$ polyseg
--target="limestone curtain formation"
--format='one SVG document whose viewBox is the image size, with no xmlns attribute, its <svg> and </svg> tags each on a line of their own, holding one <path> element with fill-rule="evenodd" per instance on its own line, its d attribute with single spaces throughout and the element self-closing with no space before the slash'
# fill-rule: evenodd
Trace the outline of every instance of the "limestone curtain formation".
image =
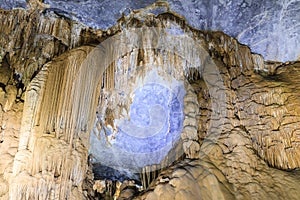
<svg viewBox="0 0 300 200">
<path fill-rule="evenodd" d="M 70 20 L 47 12 L 41 8 L 27 10 L 1 11 L 0 16 L 4 29 L 0 43 L 2 47 L 0 60 L 2 73 L 0 79 L 1 120 L 0 161 L 0 198 L 8 199 L 155 199 L 297 199 L 299 195 L 299 120 L 299 62 L 287 63 L 267 62 L 259 55 L 251 53 L 249 48 L 221 32 L 201 31 L 190 27 L 182 17 L 169 11 L 157 15 L 142 9 L 120 19 L 116 25 L 106 30 L 96 30 L 77 24 Z M 20 25 L 18 21 L 26 21 L 29 31 Z"/>
</svg>

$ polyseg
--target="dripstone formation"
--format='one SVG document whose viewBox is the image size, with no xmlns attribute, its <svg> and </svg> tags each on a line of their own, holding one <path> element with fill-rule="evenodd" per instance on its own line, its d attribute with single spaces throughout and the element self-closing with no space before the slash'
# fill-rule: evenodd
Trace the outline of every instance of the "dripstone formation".
<svg viewBox="0 0 300 200">
<path fill-rule="evenodd" d="M 0 10 L 0 128 L 0 199 L 40 199 L 44 200 L 61 199 L 210 199 L 297 199 L 300 195 L 300 175 L 298 170 L 300 166 L 300 93 L 299 88 L 300 62 L 266 62 L 261 55 L 251 53 L 249 48 L 221 32 L 196 30 L 188 25 L 184 18 L 166 8 L 167 5 L 154 4 L 144 9 L 136 10 L 118 20 L 116 25 L 106 30 L 96 30 L 57 14 L 43 4 L 31 2 L 31 9 Z M 150 11 L 161 6 L 166 9 L 158 15 Z"/>
</svg>

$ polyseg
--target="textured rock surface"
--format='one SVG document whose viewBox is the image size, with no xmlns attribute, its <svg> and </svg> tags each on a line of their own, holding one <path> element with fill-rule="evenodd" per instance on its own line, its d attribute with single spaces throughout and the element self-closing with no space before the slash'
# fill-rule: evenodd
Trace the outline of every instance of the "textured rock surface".
<svg viewBox="0 0 300 200">
<path fill-rule="evenodd" d="M 23 108 L 23 103 L 20 102 L 16 103 L 13 101 L 10 111 L 3 112 L 3 104 L 1 104 L 1 121 L 0 150 L 1 155 L 0 166 L 0 177 L 1 181 L 0 186 L 0 199 L 8 199 L 9 184 L 11 179 L 15 154 L 17 153 L 19 140 L 19 133 L 21 125 L 22 112 Z M 2 92 L 0 96 L 2 99 L 6 99 L 6 95 Z"/>
<path fill-rule="evenodd" d="M 300 195 L 299 183 L 300 179 L 299 142 L 300 135 L 298 131 L 299 117 L 299 62 L 289 63 L 265 62 L 261 56 L 252 53 L 247 46 L 242 45 L 232 38 L 220 32 L 200 31 L 190 28 L 186 22 L 175 14 L 167 13 L 156 16 L 140 12 L 136 12 L 119 20 L 117 25 L 106 31 L 92 30 L 63 18 L 40 10 L 25 10 L 0 11 L 6 39 L 0 41 L 2 47 L 0 86 L 0 121 L 1 125 L 0 146 L 1 159 L 0 164 L 0 199 L 91 199 L 115 197 L 141 199 L 298 199 Z M 183 112 L 185 117 L 182 123 L 183 128 L 180 138 L 159 165 L 145 166 L 141 171 L 142 192 L 132 181 L 116 182 L 99 180 L 95 182 L 91 167 L 94 158 L 88 158 L 90 146 L 90 134 L 98 134 L 104 126 L 115 128 L 115 119 L 122 115 L 128 116 L 128 111 L 134 98 L 120 98 L 116 94 L 129 87 L 131 91 L 143 82 L 151 70 L 158 68 L 159 75 L 166 79 L 164 83 L 174 79 L 182 82 L 186 92 L 183 101 Z M 42 59 L 31 62 L 21 62 L 23 57 L 31 60 L 36 56 Z M 104 123 L 95 123 L 97 110 Z M 33 43 L 41 33 L 45 34 L 39 42 Z M 28 27 L 28 31 L 19 24 L 24 20 Z M 100 44 L 100 48 L 87 44 Z M 50 48 L 46 48 L 48 43 L 54 43 Z"/>
<path fill-rule="evenodd" d="M 84 26 L 75 22 L 72 22 L 67 19 L 58 17 L 56 14 L 38 9 L 29 10 L 17 9 L 9 11 L 0 10 L 0 17 L 1 35 L 0 40 L 1 45 L 0 54 L 0 60 L 5 59 L 8 64 L 15 71 L 13 71 L 23 83 L 26 87 L 30 81 L 37 73 L 45 63 L 50 61 L 55 57 L 70 49 L 80 45 L 80 34 Z"/>
<path fill-rule="evenodd" d="M 84 197 L 82 186 L 83 181 L 86 177 L 87 167 L 88 145 L 88 139 L 85 127 L 90 127 L 89 122 L 85 121 L 95 109 L 89 108 L 82 112 L 83 107 L 77 105 L 95 105 L 96 96 L 85 88 L 80 92 L 80 85 L 92 80 L 93 71 L 83 74 L 79 72 L 86 66 L 88 70 L 87 64 L 83 62 L 86 58 L 89 51 L 88 46 L 75 51 L 71 51 L 46 65 L 32 81 L 26 90 L 24 111 L 20 133 L 20 140 L 17 155 L 16 153 L 13 169 L 13 175 L 10 180 L 9 195 L 11 199 L 18 199 L 21 195 L 26 199 L 83 199 Z M 72 76 L 72 80 L 65 79 Z M 69 98 L 65 97 L 68 92 Z M 79 112 L 82 118 L 78 117 Z M 91 98 L 82 98 L 88 96 Z M 75 105 L 73 102 L 79 102 Z"/>
<path fill-rule="evenodd" d="M 190 24 L 197 29 L 212 30 L 220 30 L 233 37 L 235 37 L 241 42 L 250 46 L 252 51 L 263 55 L 267 60 L 288 61 L 299 59 L 300 54 L 300 50 L 297 44 L 300 43 L 299 27 L 300 16 L 299 12 L 300 4 L 300 0 L 280 0 L 272 1 L 246 0 L 231 1 L 233 0 L 203 0 L 199 1 L 189 0 L 168 0 L 171 9 L 185 17 Z M 128 14 L 131 9 L 139 9 L 151 4 L 155 0 L 137 1 L 99 0 L 71 1 L 57 0 L 45 0 L 45 3 L 49 5 L 60 14 L 82 22 L 88 26 L 106 29 L 115 24 L 117 19 L 122 16 L 122 13 Z M 4 4 L 0 5 L 2 7 L 8 9 L 15 7 L 25 7 L 25 0 L 12 1 L 4 0 Z M 157 12 L 160 12 L 158 8 Z"/>
</svg>

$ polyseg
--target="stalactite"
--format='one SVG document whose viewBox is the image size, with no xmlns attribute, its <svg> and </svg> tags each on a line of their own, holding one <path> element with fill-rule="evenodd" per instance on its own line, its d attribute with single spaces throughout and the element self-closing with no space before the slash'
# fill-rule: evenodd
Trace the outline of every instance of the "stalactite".
<svg viewBox="0 0 300 200">
<path fill-rule="evenodd" d="M 30 147 L 30 151 L 26 153 L 19 152 L 19 156 L 23 158 L 22 162 L 26 163 L 28 175 L 33 177 L 26 184 L 22 185 L 15 180 L 15 184 L 10 189 L 10 195 L 13 196 L 16 191 L 18 195 L 25 193 L 29 196 L 25 199 L 49 199 L 52 192 L 52 198 L 61 199 L 70 198 L 73 186 L 81 186 L 87 170 L 86 164 L 88 143 L 89 138 L 85 136 L 94 124 L 89 120 L 95 117 L 97 96 L 99 95 L 97 90 L 99 81 L 98 73 L 99 69 L 95 67 L 95 63 L 87 57 L 87 53 L 93 49 L 88 47 L 75 51 L 73 55 L 66 55 L 66 59 L 56 60 L 46 66 L 45 75 L 37 75 L 37 81 L 33 81 L 31 88 L 26 97 L 28 102 L 35 102 L 34 109 L 29 109 L 27 115 L 32 117 L 30 122 L 25 117 L 23 123 L 27 130 L 27 134 L 24 133 L 24 142 L 21 141 L 23 148 Z M 22 173 L 18 174 L 21 170 L 17 163 L 15 163 L 15 173 L 23 177 Z M 41 183 L 46 177 L 48 177 L 47 182 Z M 36 191 L 29 189 L 35 186 Z M 40 192 L 47 196 L 39 196 Z M 43 192 L 38 188 L 43 187 Z M 24 188 L 21 192 L 18 188 Z M 95 87 L 88 87 L 93 84 Z M 39 90 L 34 90 L 37 86 Z M 47 79 L 43 79 L 46 75 Z M 40 186 L 36 188 L 36 184 Z M 31 93 L 36 96 L 30 95 Z"/>
<path fill-rule="evenodd" d="M 169 196 L 182 195 L 182 191 L 191 191 L 191 196 L 197 198 L 197 186 L 194 192 L 179 181 L 183 180 L 207 189 L 205 183 L 213 188 L 219 199 L 226 198 L 233 199 L 231 182 L 239 182 L 228 167 L 228 162 L 236 169 L 241 168 L 240 174 L 245 173 L 243 181 L 251 180 L 243 189 L 257 185 L 257 167 L 272 170 L 252 152 L 251 145 L 267 163 L 279 168 L 288 169 L 299 166 L 297 146 L 297 126 L 284 128 L 288 122 L 283 123 L 285 115 L 293 113 L 297 103 L 289 107 L 284 107 L 285 102 L 289 101 L 291 96 L 296 96 L 298 90 L 287 83 L 267 82 L 275 89 L 286 83 L 287 91 L 273 89 L 268 92 L 261 91 L 260 86 L 265 86 L 265 79 L 254 74 L 253 70 L 263 71 L 268 69 L 259 56 L 251 54 L 249 49 L 241 45 L 235 40 L 220 33 L 204 32 L 194 30 L 186 25 L 183 19 L 171 14 L 163 14 L 144 21 L 136 18 L 121 28 L 116 26 L 105 32 L 106 36 L 115 36 L 94 51 L 89 47 L 78 48 L 63 55 L 48 63 L 29 85 L 26 97 L 20 138 L 19 151 L 15 159 L 9 194 L 12 199 L 20 198 L 27 199 L 71 199 L 78 194 L 82 194 L 82 183 L 87 171 L 87 157 L 89 145 L 89 133 L 95 124 L 94 131 L 98 137 L 103 129 L 113 132 L 110 138 L 105 134 L 108 144 L 118 130 L 113 119 L 129 118 L 130 107 L 134 100 L 133 91 L 146 85 L 149 73 L 154 73 L 156 78 L 161 76 L 160 83 L 181 82 L 185 93 L 183 101 L 184 120 L 182 132 L 179 137 L 170 142 L 173 146 L 161 155 L 160 164 L 148 165 L 142 162 L 141 181 L 144 189 L 148 188 L 157 197 L 163 197 L 165 191 Z M 59 28 L 70 25 L 62 20 L 40 25 L 38 31 L 50 31 L 53 37 L 57 38 L 61 44 L 71 48 L 79 42 L 79 38 L 71 39 L 69 33 L 58 32 Z M 117 184 L 106 179 L 104 183 L 108 197 L 112 197 Z M 248 160 L 238 163 L 231 156 L 242 155 L 238 152 L 247 152 L 247 156 L 256 160 L 249 164 Z M 132 186 L 137 188 L 132 181 L 124 181 L 120 187 L 120 194 Z M 205 137 L 202 153 L 212 157 L 200 159 L 200 147 Z M 170 168 L 169 176 L 157 175 L 166 168 Z M 255 122 L 264 123 L 271 131 L 263 129 Z M 156 25 L 152 32 L 147 24 L 147 20 Z M 208 200 L 211 191 L 203 190 L 205 196 Z M 270 67 L 270 74 L 275 73 L 277 67 Z M 270 111 L 264 107 L 274 106 L 275 111 Z M 76 36 L 80 34 L 80 28 L 75 28 Z M 129 30 L 138 24 L 140 29 Z M 253 180 L 248 175 L 256 173 Z M 14 28 L 14 23 L 8 22 L 9 26 Z M 58 53 L 49 53 L 49 58 Z M 114 29 L 120 31 L 120 38 Z M 24 37 L 30 37 L 30 30 Z M 275 184 L 269 190 L 279 187 Z M 135 157 L 143 158 L 136 152 Z M 27 52 L 22 52 L 20 56 L 25 56 Z M 251 95 L 243 95 L 250 90 Z M 239 134 L 232 137 L 238 129 Z M 250 78 L 256 79 L 251 84 Z M 297 180 L 290 177 L 286 180 Z M 255 118 L 259 115 L 263 120 Z M 141 28 L 147 25 L 147 30 Z M 81 200 L 83 196 L 75 197 Z M 255 104 L 254 108 L 248 105 Z M 150 187 L 156 187 L 155 191 Z"/>
</svg>

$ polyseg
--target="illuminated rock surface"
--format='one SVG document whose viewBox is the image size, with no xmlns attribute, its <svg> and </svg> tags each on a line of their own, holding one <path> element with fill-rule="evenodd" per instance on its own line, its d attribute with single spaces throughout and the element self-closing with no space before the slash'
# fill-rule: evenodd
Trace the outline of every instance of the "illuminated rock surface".
<svg viewBox="0 0 300 200">
<path fill-rule="evenodd" d="M 141 10 L 119 20 L 116 25 L 105 31 L 95 30 L 43 9 L 45 5 L 31 1 L 33 8 L 25 10 L 0 11 L 1 26 L 0 51 L 0 127 L 0 195 L 1 199 L 107 199 L 115 197 L 121 199 L 296 199 L 300 197 L 299 174 L 300 161 L 299 102 L 299 89 L 300 62 L 265 62 L 261 56 L 251 53 L 250 49 L 222 32 L 200 31 L 191 28 L 184 19 L 174 13 L 165 13 L 155 16 Z"/>
<path fill-rule="evenodd" d="M 107 127 L 101 130 L 101 133 L 92 134 L 91 139 L 91 147 L 89 152 L 94 156 L 97 161 L 105 165 L 117 167 L 119 165 L 125 168 L 140 168 L 148 165 L 159 164 L 167 154 L 174 144 L 179 140 L 183 124 L 183 102 L 184 92 L 183 84 L 175 83 L 168 88 L 165 83 L 159 84 L 159 75 L 155 72 L 145 84 L 133 91 L 133 101 L 130 107 L 129 118 L 121 119 L 115 118 L 115 125 L 119 129 L 115 133 Z M 96 140 L 97 135 L 100 135 L 101 141 Z M 121 95 L 125 95 L 124 90 Z M 101 118 L 99 123 L 103 123 Z"/>
<path fill-rule="evenodd" d="M 184 0 L 168 0 L 171 10 L 176 12 L 185 17 L 191 26 L 201 30 L 220 30 L 233 37 L 237 38 L 240 42 L 249 46 L 253 52 L 262 54 L 266 60 L 289 61 L 299 59 L 300 28 L 299 24 L 300 18 L 300 0 L 280 0 L 270 1 L 248 0 L 192 0 L 188 1 Z M 73 0 L 69 1 L 61 0 L 45 0 L 44 3 L 51 5 L 50 9 L 61 15 L 74 19 L 94 28 L 107 29 L 116 23 L 117 19 L 121 17 L 123 12 L 127 15 L 132 9 L 139 9 L 152 4 L 155 0 L 134 1 L 126 0 L 122 1 L 114 0 L 91 0 L 77 1 Z M 26 8 L 26 0 L 20 0 L 12 1 L 8 0 L 2 0 L 0 7 L 7 9 L 18 7 Z M 160 13 L 162 9 L 157 9 L 156 13 Z"/>
</svg>

